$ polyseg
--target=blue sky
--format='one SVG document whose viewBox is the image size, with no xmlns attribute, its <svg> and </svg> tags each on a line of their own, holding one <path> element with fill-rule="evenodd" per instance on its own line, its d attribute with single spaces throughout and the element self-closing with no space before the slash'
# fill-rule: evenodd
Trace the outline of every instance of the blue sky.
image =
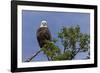
<svg viewBox="0 0 100 73">
<path fill-rule="evenodd" d="M 51 33 L 53 38 L 57 38 L 57 33 L 61 28 L 63 26 L 69 27 L 72 26 L 76 26 L 77 24 L 81 26 L 79 27 L 82 29 L 80 29 L 82 33 L 86 33 L 89 34 L 90 32 L 90 14 L 88 13 L 83 13 L 67 12 L 55 12 L 39 11 L 23 10 L 22 13 L 22 60 L 24 61 L 31 56 L 40 49 L 39 45 L 38 44 L 36 36 L 36 32 L 39 27 L 42 20 L 46 20 L 48 24 L 48 27 Z M 42 51 L 39 55 L 34 58 L 34 61 L 47 61 L 47 59 L 45 55 L 44 55 Z M 76 55 L 75 59 L 81 59 L 85 57 L 87 53 L 78 53 L 80 54 Z M 60 44 L 59 47 L 62 47 Z"/>
</svg>

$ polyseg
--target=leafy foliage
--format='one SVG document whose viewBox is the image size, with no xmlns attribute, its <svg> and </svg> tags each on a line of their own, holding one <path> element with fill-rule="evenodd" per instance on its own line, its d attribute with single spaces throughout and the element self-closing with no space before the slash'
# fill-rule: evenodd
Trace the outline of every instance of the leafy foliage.
<svg viewBox="0 0 100 73">
<path fill-rule="evenodd" d="M 53 60 L 70 60 L 71 58 L 72 52 L 70 51 L 66 51 L 66 52 L 53 57 Z"/>
<path fill-rule="evenodd" d="M 47 56 L 52 57 L 52 60 L 70 60 L 74 58 L 76 54 L 83 51 L 84 52 L 88 51 L 89 53 L 89 47 L 90 49 L 89 45 L 90 41 L 90 36 L 89 35 L 85 33 L 81 33 L 80 30 L 80 28 L 78 24 L 76 27 L 70 26 L 72 27 L 65 27 L 63 26 L 60 31 L 59 33 L 58 31 L 58 39 L 53 39 L 52 42 L 48 41 L 47 44 L 46 43 L 43 50 Z M 54 44 L 57 42 L 59 42 L 60 40 L 61 44 L 62 46 L 63 44 L 63 48 L 61 48 L 58 47 Z M 89 54 L 87 57 L 89 58 Z M 62 50 L 63 49 L 63 52 L 61 52 Z"/>
</svg>

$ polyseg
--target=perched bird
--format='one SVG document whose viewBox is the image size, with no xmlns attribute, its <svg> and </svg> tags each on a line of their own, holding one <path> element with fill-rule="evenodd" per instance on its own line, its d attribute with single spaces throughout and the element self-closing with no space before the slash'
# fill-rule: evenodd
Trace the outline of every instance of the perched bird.
<svg viewBox="0 0 100 73">
<path fill-rule="evenodd" d="M 43 48 L 44 46 L 47 42 L 45 41 L 51 41 L 51 35 L 47 25 L 47 21 L 43 20 L 41 23 L 41 24 L 37 31 L 37 40 L 39 44 L 40 48 Z M 50 59 L 47 55 L 47 58 L 50 62 Z M 49 48 L 48 49 L 49 51 Z M 45 55 L 45 52 L 44 53 Z"/>
<path fill-rule="evenodd" d="M 43 47 L 46 43 L 46 41 L 51 41 L 51 34 L 48 28 L 47 21 L 43 20 L 43 22 L 42 20 L 39 28 L 38 27 L 37 34 L 37 38 L 40 48 L 44 48 Z"/>
</svg>

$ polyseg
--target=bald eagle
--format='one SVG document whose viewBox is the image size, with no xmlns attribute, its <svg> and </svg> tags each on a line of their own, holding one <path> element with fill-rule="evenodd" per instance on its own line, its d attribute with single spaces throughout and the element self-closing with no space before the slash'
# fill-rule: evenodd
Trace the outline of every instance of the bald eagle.
<svg viewBox="0 0 100 73">
<path fill-rule="evenodd" d="M 41 24 L 37 31 L 37 40 L 39 44 L 40 48 L 44 48 L 43 47 L 46 43 L 46 41 L 51 41 L 51 34 L 49 30 L 47 25 L 47 21 L 43 20 L 41 23 Z"/>
</svg>

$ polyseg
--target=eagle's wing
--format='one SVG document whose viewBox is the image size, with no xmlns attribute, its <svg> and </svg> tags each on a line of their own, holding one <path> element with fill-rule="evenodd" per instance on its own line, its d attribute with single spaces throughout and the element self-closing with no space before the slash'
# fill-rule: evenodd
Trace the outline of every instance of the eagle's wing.
<svg viewBox="0 0 100 73">
<path fill-rule="evenodd" d="M 48 28 L 44 31 L 44 35 L 45 39 L 51 41 L 51 34 Z"/>
</svg>

